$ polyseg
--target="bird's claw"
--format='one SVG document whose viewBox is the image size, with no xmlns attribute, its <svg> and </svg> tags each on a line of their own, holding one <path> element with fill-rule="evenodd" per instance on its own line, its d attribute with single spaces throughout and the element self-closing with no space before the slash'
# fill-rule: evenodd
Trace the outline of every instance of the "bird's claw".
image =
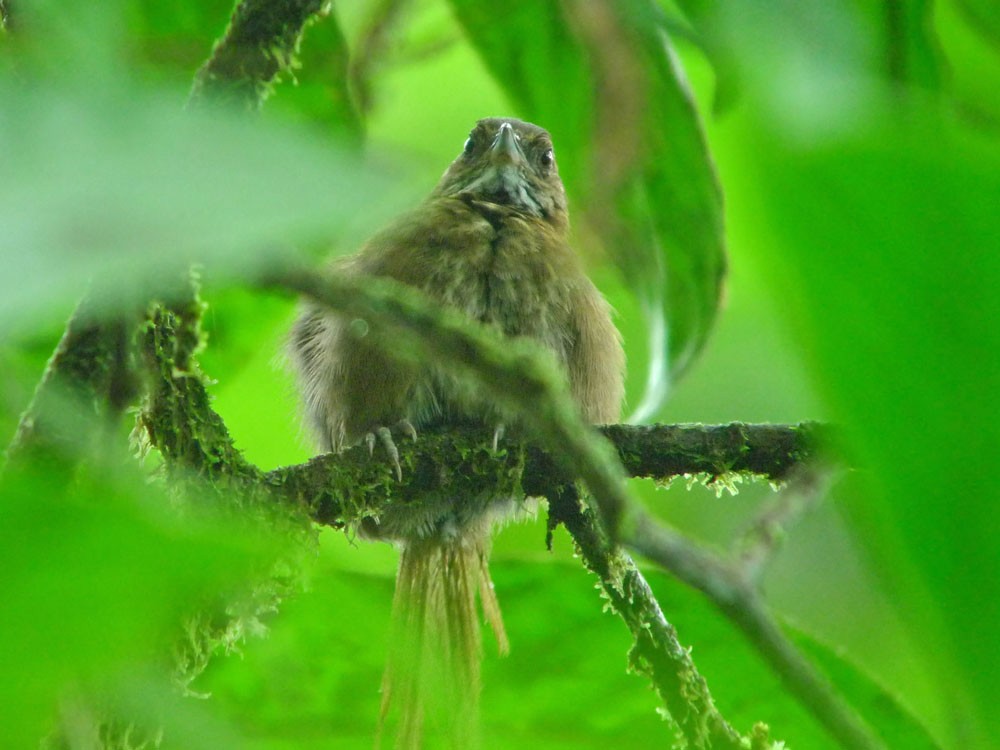
<svg viewBox="0 0 1000 750">
<path fill-rule="evenodd" d="M 385 427 L 380 427 L 376 429 L 376 434 L 386 452 L 393 464 L 398 482 L 402 480 L 402 472 L 399 457 L 399 453 L 392 436 L 390 428 Z"/>
<path fill-rule="evenodd" d="M 412 439 L 415 442 L 418 438 L 417 431 L 409 420 L 404 418 L 397 423 L 396 428 Z"/>
<path fill-rule="evenodd" d="M 393 430 L 384 426 L 380 426 L 365 435 L 364 441 L 369 451 L 369 455 L 373 456 L 376 442 L 380 443 L 386 454 L 392 463 L 397 480 L 402 481 L 402 472 L 399 452 L 392 434 Z M 417 431 L 408 419 L 402 419 L 392 428 L 417 441 Z"/>
<path fill-rule="evenodd" d="M 496 425 L 493 435 L 492 442 L 492 448 L 495 453 L 498 449 L 498 446 L 500 441 L 504 436 L 506 432 L 505 424 L 500 423 Z"/>
</svg>

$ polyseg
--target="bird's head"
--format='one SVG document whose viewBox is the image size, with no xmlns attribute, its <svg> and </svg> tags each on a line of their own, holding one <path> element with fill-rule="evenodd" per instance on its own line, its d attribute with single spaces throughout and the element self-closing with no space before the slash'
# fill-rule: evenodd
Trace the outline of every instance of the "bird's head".
<svg viewBox="0 0 1000 750">
<path fill-rule="evenodd" d="M 546 130 L 530 123 L 511 118 L 488 118 L 479 121 L 470 133 L 462 152 L 447 169 L 434 192 L 433 197 L 457 197 L 475 201 L 509 206 L 523 212 L 558 225 L 566 225 L 567 212 L 565 191 L 558 173 L 551 138 Z"/>
</svg>

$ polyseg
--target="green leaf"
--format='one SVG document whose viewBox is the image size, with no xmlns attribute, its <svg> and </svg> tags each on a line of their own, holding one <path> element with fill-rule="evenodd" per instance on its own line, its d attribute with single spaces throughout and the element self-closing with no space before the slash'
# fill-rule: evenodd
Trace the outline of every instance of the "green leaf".
<svg viewBox="0 0 1000 750">
<path fill-rule="evenodd" d="M 895 694 L 875 682 L 843 655 L 839 654 L 832 648 L 804 632 L 796 632 L 790 626 L 795 641 L 827 675 L 836 687 L 876 731 L 887 747 L 911 750 L 940 750 L 941 746 L 928 732 L 925 726 L 902 705 Z"/>
<path fill-rule="evenodd" d="M 6 104 L 0 115 L 0 142 L 4 143 L 4 166 L 0 179 L 0 329 L 24 322 L 59 300 L 77 297 L 91 277 L 113 301 L 141 301 L 150 287 L 155 289 L 194 262 L 207 263 L 223 277 L 248 278 L 288 256 L 290 243 L 343 238 L 358 217 L 391 212 L 399 195 L 394 191 L 400 184 L 328 142 L 281 123 L 254 121 L 222 111 L 182 111 L 183 94 L 118 83 L 96 93 L 44 82 L 30 89 L 0 79 L 0 96 Z"/>
<path fill-rule="evenodd" d="M 955 4 L 968 18 L 972 27 L 986 40 L 993 45 L 1000 52 L 1000 16 L 997 12 L 996 3 L 992 0 L 956 0 Z"/>
<path fill-rule="evenodd" d="M 1000 664 L 992 622 L 1000 617 L 1000 590 L 996 578 L 975 572 L 1000 569 L 996 504 L 999 500 L 991 465 L 1000 434 L 1000 368 L 997 364 L 1000 272 L 995 249 L 1000 246 L 1000 226 L 994 204 L 1000 193 L 1000 160 L 994 150 L 970 148 L 957 133 L 935 129 L 929 119 L 915 134 L 893 130 L 791 151 L 770 142 L 760 149 L 760 185 L 783 268 L 799 283 L 798 309 L 817 378 L 838 415 L 850 429 L 860 461 L 873 472 L 868 506 L 853 508 L 871 553 L 884 562 L 879 568 L 893 584 L 919 641 L 926 643 L 942 684 L 962 684 L 980 705 L 966 708 L 989 726 L 995 696 L 1000 693 Z"/>
<path fill-rule="evenodd" d="M 194 611 L 200 601 L 245 579 L 270 546 L 229 522 L 225 527 L 189 522 L 183 525 L 167 513 L 168 499 L 149 484 L 104 470 L 80 474 L 71 490 L 53 481 L 54 473 L 7 473 L 0 488 L 0 547 L 5 558 L 0 573 L 0 587 L 4 592 L 4 615 L 0 620 L 0 661 L 4 666 L 4 678 L 0 684 L 0 703 L 5 706 L 4 739 L 11 747 L 34 747 L 54 716 L 58 700 L 91 681 L 103 684 L 125 669 L 160 660 L 178 635 L 182 616 Z"/>
<path fill-rule="evenodd" d="M 1000 439 L 1000 145 L 940 117 L 940 112 L 919 102 L 884 98 L 867 86 L 863 67 L 852 93 L 841 89 L 843 114 L 835 126 L 798 116 L 822 85 L 838 79 L 810 76 L 800 65 L 798 92 L 810 92 L 803 105 L 783 111 L 759 104 L 768 98 L 763 90 L 754 90 L 753 125 L 743 146 L 750 167 L 745 177 L 758 200 L 752 209 L 762 222 L 753 248 L 772 285 L 785 304 L 816 382 L 834 416 L 843 423 L 854 451 L 854 460 L 867 469 L 869 489 L 861 501 L 848 506 L 860 540 L 920 644 L 949 710 L 949 740 L 959 747 L 987 746 L 1000 730 L 994 697 L 1000 693 L 1000 659 L 993 624 L 1000 617 L 1000 585 L 996 577 L 980 573 L 1000 569 L 996 505 L 999 499 L 992 468 Z M 773 39 L 751 36 L 760 56 L 774 59 Z M 877 69 L 868 69 L 868 82 L 877 78 Z"/>
<path fill-rule="evenodd" d="M 461 0 L 451 0 L 458 19 L 487 66 L 526 117 L 548 128 L 555 141 L 561 170 L 572 197 L 588 213 L 609 252 L 640 300 L 649 321 L 651 373 L 644 402 L 638 409 L 637 419 L 653 415 L 672 379 L 685 370 L 704 343 L 714 321 L 722 289 L 725 266 L 721 193 L 683 70 L 660 25 L 656 4 L 641 0 L 618 3 L 593 2 L 562 5 L 551 0 L 533 0 L 505 6 Z"/>
<path fill-rule="evenodd" d="M 657 713 L 658 700 L 645 678 L 626 672 L 629 631 L 615 614 L 601 612 L 602 599 L 594 587 L 595 579 L 571 558 L 563 532 L 557 532 L 557 548 L 567 547 L 554 555 L 526 553 L 530 560 L 494 559 L 491 568 L 511 644 L 510 655 L 500 659 L 487 631 L 484 635 L 483 745 L 487 748 L 534 747 L 585 748 L 670 746 L 671 728 Z M 286 605 L 268 640 L 249 643 L 242 659 L 219 660 L 209 670 L 199 688 L 211 690 L 218 715 L 237 726 L 257 726 L 260 750 L 276 748 L 370 748 L 378 711 L 378 687 L 385 661 L 391 607 L 393 554 L 388 545 L 364 543 L 352 546 L 335 532 L 327 532 L 313 590 Z M 786 690 L 737 631 L 701 595 L 654 571 L 648 575 L 666 613 L 708 680 L 722 713 L 744 732 L 758 720 L 770 724 L 773 738 L 787 741 L 789 748 L 835 750 L 836 745 Z M 936 747 L 916 721 L 900 708 L 890 693 L 875 685 L 843 658 L 806 636 L 797 635 L 892 747 L 926 750 Z M 542 528 L 534 526 L 537 545 L 541 546 Z M 379 574 L 349 572 L 353 569 L 379 570 Z"/>
</svg>

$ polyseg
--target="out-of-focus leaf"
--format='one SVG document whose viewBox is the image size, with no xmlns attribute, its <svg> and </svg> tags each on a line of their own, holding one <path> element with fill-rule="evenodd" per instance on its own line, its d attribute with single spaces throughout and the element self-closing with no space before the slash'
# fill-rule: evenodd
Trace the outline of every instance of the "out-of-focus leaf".
<svg viewBox="0 0 1000 750">
<path fill-rule="evenodd" d="M 630 0 L 624 3 L 531 1 L 504 6 L 461 0 L 451 0 L 457 16 L 487 66 L 528 118 L 546 127 L 553 135 L 566 183 L 577 204 L 585 207 L 610 253 L 642 301 L 653 335 L 650 358 L 660 370 L 651 380 L 637 418 L 652 416 L 665 393 L 669 379 L 684 371 L 703 344 L 711 328 L 719 302 L 725 266 L 721 194 L 683 71 L 658 21 L 658 8 L 646 0 Z"/>
<path fill-rule="evenodd" d="M 593 577 L 567 556 L 559 561 L 545 555 L 529 562 L 497 558 L 491 566 L 512 647 L 509 657 L 498 658 L 488 632 L 484 633 L 483 747 L 500 749 L 514 747 L 585 748 L 670 746 L 671 729 L 656 713 L 658 702 L 645 679 L 625 672 L 629 633 L 616 615 L 601 612 Z M 243 659 L 217 661 L 199 686 L 212 692 L 223 716 L 236 725 L 255 725 L 261 750 L 293 746 L 303 750 L 333 746 L 346 749 L 370 747 L 379 705 L 377 689 L 384 664 L 392 598 L 391 561 L 385 563 L 386 576 L 345 572 L 364 563 L 350 562 L 387 549 L 365 543 L 355 548 L 327 533 L 313 591 L 287 604 L 269 639 L 249 644 Z M 709 682 L 722 713 L 744 731 L 757 721 L 769 722 L 774 736 L 796 749 L 835 750 L 836 746 L 768 670 L 742 636 L 697 593 L 654 571 L 648 576 L 670 621 L 675 624 Z M 930 750 L 936 746 L 895 700 L 840 657 L 802 634 L 798 635 L 893 748 Z"/>
<path fill-rule="evenodd" d="M 968 694 L 979 706 L 970 711 L 994 737 L 999 727 L 993 701 L 1000 692 L 1000 657 L 992 624 L 1000 617 L 1000 587 L 996 577 L 980 573 L 1000 569 L 996 505 L 999 499 L 991 467 L 1000 434 L 998 335 L 1000 274 L 1000 222 L 995 207 L 1000 194 L 1000 161 L 995 153 L 967 149 L 953 134 L 927 125 L 927 129 L 862 133 L 859 138 L 792 151 L 770 142 L 759 150 L 761 192 L 781 256 L 774 262 L 799 283 L 800 317 L 810 341 L 816 374 L 831 403 L 850 430 L 861 460 L 874 474 L 869 506 L 854 508 L 869 548 L 887 562 L 879 566 L 890 578 L 917 636 L 939 668 L 942 689 Z"/>
<path fill-rule="evenodd" d="M 207 262 L 229 277 L 248 277 L 285 256 L 290 242 L 320 239 L 332 240 L 345 231 L 359 214 L 392 211 L 400 181 L 390 182 L 357 159 L 299 130 L 216 112 L 180 110 L 183 96 L 127 87 L 95 93 L 41 85 L 31 89 L 0 81 L 0 138 L 5 152 L 0 172 L 0 328 L 26 319 L 58 299 L 77 295 L 90 277 L 120 297 L 137 296 L 195 262 Z"/>
<path fill-rule="evenodd" d="M 854 0 L 862 19 L 873 30 L 872 37 L 876 39 L 880 64 L 877 70 L 893 83 L 919 87 L 928 90 L 937 89 L 941 82 L 941 61 L 936 41 L 932 34 L 932 3 L 928 0 L 910 0 L 906 2 L 886 2 L 882 0 Z"/>
<path fill-rule="evenodd" d="M 852 439 L 857 460 L 869 470 L 870 493 L 849 508 L 861 540 L 877 564 L 933 670 L 952 716 L 950 741 L 961 747 L 987 747 L 1000 728 L 994 697 L 1000 693 L 1000 657 L 992 624 L 1000 617 L 1000 587 L 997 577 L 981 573 L 1000 569 L 998 497 L 992 469 L 1000 432 L 1000 326 L 1000 254 L 1000 213 L 1000 147 L 982 142 L 913 103 L 904 110 L 866 90 L 862 74 L 852 90 L 841 90 L 854 117 L 832 129 L 775 109 L 756 110 L 757 137 L 745 148 L 767 235 L 754 248 L 799 332 L 820 390 Z M 780 60 L 779 43 L 745 22 L 746 49 L 759 44 L 759 56 Z M 799 93 L 842 78 L 821 76 L 810 86 L 800 80 Z M 772 96 L 755 88 L 755 104 Z M 785 37 L 793 37 L 801 29 L 784 28 Z"/>
<path fill-rule="evenodd" d="M 1000 50 L 1000 14 L 994 0 L 955 0 L 955 3 L 967 17 L 975 30 L 998 50 Z"/>
<path fill-rule="evenodd" d="M 963 10 L 963 6 L 954 2 L 942 2 L 935 5 L 934 28 L 948 61 L 948 91 L 962 116 L 979 126 L 996 131 L 1000 130 L 1000 99 L 997 95 L 997 84 L 1000 79 L 1000 28 L 993 34 L 986 31 L 990 26 Z M 994 8 L 989 17 L 994 24 L 1000 23 Z"/>
<path fill-rule="evenodd" d="M 4 596 L 3 615 L 0 619 L 0 660 L 5 674 L 0 684 L 0 703 L 14 711 L 4 713 L 4 743 L 11 747 L 35 747 L 64 692 L 93 679 L 106 680 L 125 667 L 160 658 L 177 635 L 182 616 L 197 608 L 199 601 L 241 581 L 268 547 L 228 523 L 226 529 L 172 522 L 163 508 L 169 501 L 151 486 L 114 478 L 114 471 L 81 475 L 71 491 L 36 473 L 7 473 L 0 488 L 0 548 L 3 552 L 0 581 Z"/>
</svg>

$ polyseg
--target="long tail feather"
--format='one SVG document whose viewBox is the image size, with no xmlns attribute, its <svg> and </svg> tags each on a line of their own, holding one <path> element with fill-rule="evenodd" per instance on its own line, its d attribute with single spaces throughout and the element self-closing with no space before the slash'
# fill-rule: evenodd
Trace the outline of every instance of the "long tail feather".
<svg viewBox="0 0 1000 750">
<path fill-rule="evenodd" d="M 497 640 L 499 650 L 503 655 L 510 649 L 488 567 L 489 537 L 470 538 L 464 537 L 443 540 L 439 537 L 411 540 L 403 544 L 393 604 L 394 629 L 388 664 L 383 678 L 379 730 L 380 737 L 392 707 L 399 710 L 395 747 L 399 750 L 415 750 L 423 746 L 424 732 L 440 735 L 445 741 L 434 744 L 460 748 L 475 748 L 478 744 L 477 731 L 481 674 L 482 640 L 476 596 Z"/>
</svg>

